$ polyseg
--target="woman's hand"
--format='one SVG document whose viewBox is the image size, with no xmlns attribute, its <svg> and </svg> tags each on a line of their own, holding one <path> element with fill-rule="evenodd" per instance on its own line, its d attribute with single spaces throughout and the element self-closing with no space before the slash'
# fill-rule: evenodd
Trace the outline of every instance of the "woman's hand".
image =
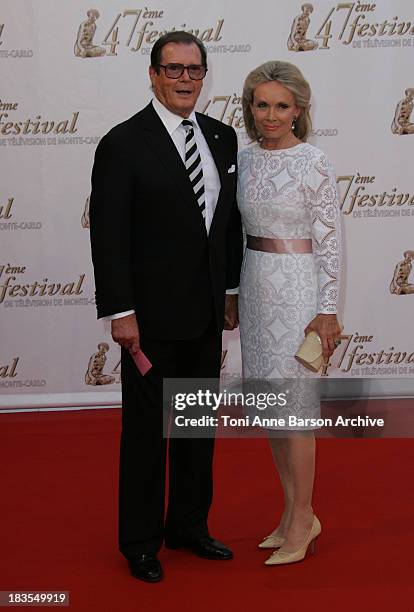
<svg viewBox="0 0 414 612">
<path fill-rule="evenodd" d="M 335 349 L 340 343 L 341 330 L 336 314 L 318 314 L 308 325 L 304 330 L 305 336 L 311 331 L 315 331 L 321 339 L 324 359 L 328 359 L 332 355 Z"/>
</svg>

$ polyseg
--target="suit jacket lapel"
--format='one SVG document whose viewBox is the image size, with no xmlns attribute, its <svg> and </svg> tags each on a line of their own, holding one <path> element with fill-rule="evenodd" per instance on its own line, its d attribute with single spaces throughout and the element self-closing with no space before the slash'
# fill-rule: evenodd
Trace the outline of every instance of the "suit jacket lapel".
<svg viewBox="0 0 414 612">
<path fill-rule="evenodd" d="M 225 175 L 224 159 L 221 154 L 221 147 L 220 136 L 205 119 L 204 115 L 197 113 L 197 120 L 209 147 L 211 153 L 220 177 L 221 186 L 223 187 Z M 222 192 L 222 188 L 221 187 L 219 198 Z"/>
<path fill-rule="evenodd" d="M 197 212 L 194 194 L 190 181 L 189 181 L 185 166 L 179 154 L 175 145 L 151 104 L 146 107 L 144 117 L 144 129 L 143 134 L 147 144 L 153 151 L 159 160 L 160 166 L 160 174 L 165 173 L 173 179 L 185 200 Z M 202 217 L 200 213 L 201 222 Z"/>
<path fill-rule="evenodd" d="M 227 196 L 226 190 L 227 180 L 226 170 L 227 168 L 225 156 L 222 149 L 223 145 L 222 139 L 223 135 L 216 131 L 210 122 L 206 121 L 204 115 L 197 113 L 197 119 L 204 135 L 215 163 L 219 175 L 221 186 L 211 225 L 209 233 L 209 237 L 214 235 L 215 222 L 219 215 L 224 201 Z"/>
</svg>

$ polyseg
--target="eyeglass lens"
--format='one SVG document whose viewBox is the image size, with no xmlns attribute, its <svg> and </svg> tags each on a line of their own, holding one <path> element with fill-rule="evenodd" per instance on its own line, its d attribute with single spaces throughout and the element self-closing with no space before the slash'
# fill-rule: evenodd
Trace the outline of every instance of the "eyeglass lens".
<svg viewBox="0 0 414 612">
<path fill-rule="evenodd" d="M 206 73 L 206 68 L 202 65 L 193 65 L 185 66 L 182 64 L 168 64 L 164 66 L 160 65 L 165 69 L 166 76 L 169 78 L 177 78 L 181 77 L 183 73 L 185 68 L 187 68 L 188 74 L 191 79 L 195 80 L 199 80 L 203 79 Z"/>
</svg>

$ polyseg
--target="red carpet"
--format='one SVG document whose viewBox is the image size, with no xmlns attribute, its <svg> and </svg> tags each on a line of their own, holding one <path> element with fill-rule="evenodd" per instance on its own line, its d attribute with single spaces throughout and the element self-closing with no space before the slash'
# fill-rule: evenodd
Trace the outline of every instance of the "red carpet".
<svg viewBox="0 0 414 612">
<path fill-rule="evenodd" d="M 2 479 L 0 527 L 1 535 L 0 590 L 69 590 L 71 600 L 70 611 L 123 612 L 158 610 L 207 611 L 343 611 L 414 611 L 413 551 L 414 547 L 414 493 L 413 489 L 414 445 L 411 439 L 323 439 L 318 441 L 317 479 L 314 506 L 322 522 L 323 532 L 318 541 L 317 554 L 302 563 L 281 567 L 265 567 L 262 563 L 269 553 L 256 548 L 257 542 L 272 529 L 275 523 L 275 508 L 280 509 L 280 491 L 276 484 L 270 452 L 265 440 L 219 440 L 217 444 L 215 475 L 215 500 L 210 523 L 211 532 L 233 548 L 236 558 L 228 563 L 201 560 L 186 552 L 163 550 L 160 555 L 166 575 L 162 583 L 150 585 L 132 579 L 116 546 L 116 483 L 120 412 L 116 410 L 58 413 L 0 415 L 0 446 Z"/>
</svg>

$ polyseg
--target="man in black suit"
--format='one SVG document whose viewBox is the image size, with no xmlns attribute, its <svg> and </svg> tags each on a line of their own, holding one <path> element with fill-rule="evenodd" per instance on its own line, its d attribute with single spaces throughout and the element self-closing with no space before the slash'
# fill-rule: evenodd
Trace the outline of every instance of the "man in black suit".
<svg viewBox="0 0 414 612">
<path fill-rule="evenodd" d="M 156 555 L 163 542 L 170 548 L 186 547 L 201 557 L 212 559 L 231 559 L 233 552 L 209 536 L 207 519 L 212 497 L 212 464 L 214 439 L 172 438 L 169 442 L 169 494 L 167 515 L 164 521 L 166 441 L 163 435 L 162 378 L 219 378 L 222 328 L 232 329 L 238 325 L 236 295 L 226 294 L 226 290 L 238 287 L 242 248 L 241 226 L 236 201 L 237 138 L 233 129 L 216 120 L 194 112 L 207 68 L 205 47 L 196 37 L 184 32 L 170 32 L 154 43 L 149 71 L 154 97 L 148 106 L 104 135 L 97 149 L 92 176 L 90 219 L 98 317 L 110 317 L 113 339 L 122 346 L 122 426 L 119 501 L 119 544 L 134 576 L 150 582 L 161 580 L 162 569 Z M 132 359 L 141 348 L 154 366 L 144 377 L 140 374 Z"/>
</svg>

